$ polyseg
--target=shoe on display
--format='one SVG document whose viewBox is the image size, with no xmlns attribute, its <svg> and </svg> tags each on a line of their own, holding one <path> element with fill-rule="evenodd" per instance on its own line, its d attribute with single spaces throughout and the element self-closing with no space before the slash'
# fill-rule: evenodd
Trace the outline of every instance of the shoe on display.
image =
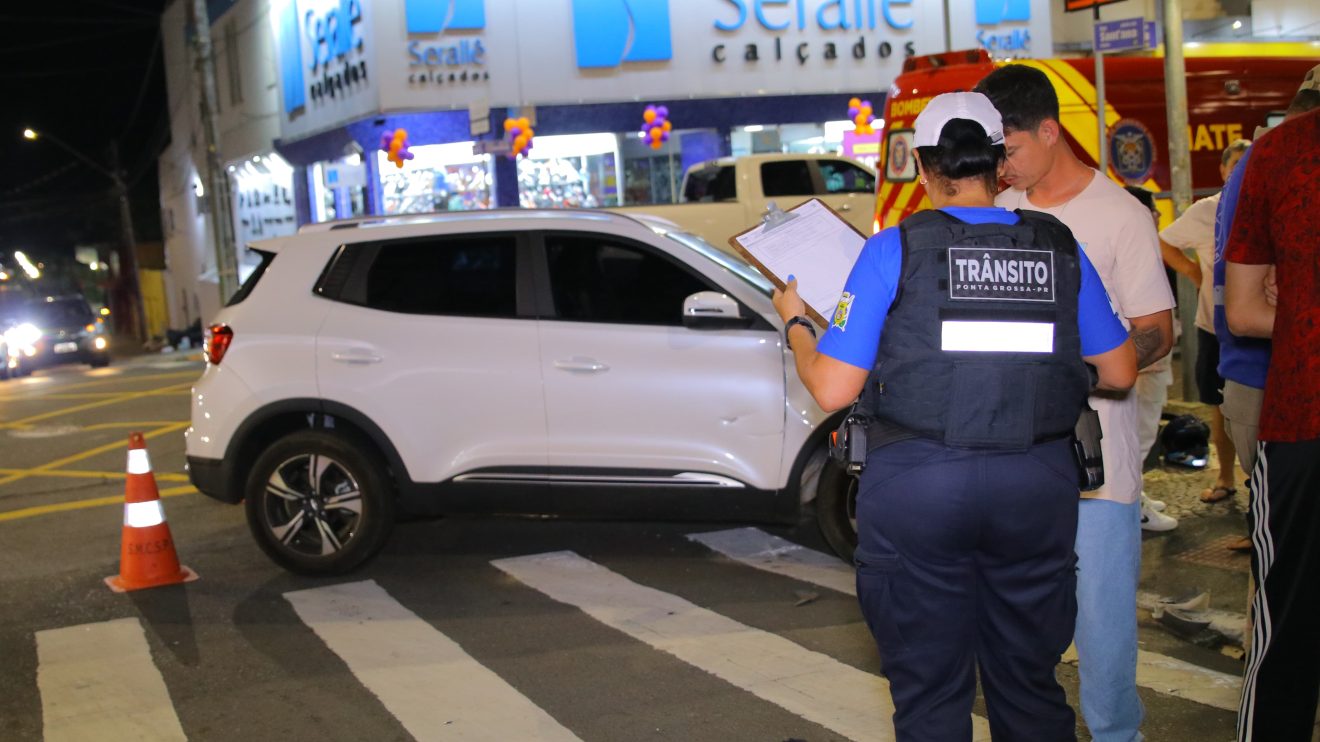
<svg viewBox="0 0 1320 742">
<path fill-rule="evenodd" d="M 1149 497 L 1143 492 L 1141 496 L 1143 507 L 1158 512 L 1163 512 L 1167 506 L 1166 502 L 1161 500 L 1155 500 Z"/>
<path fill-rule="evenodd" d="M 1179 521 L 1175 518 L 1143 505 L 1141 515 L 1141 528 L 1148 531 L 1157 532 L 1169 531 L 1175 529 Z"/>
</svg>

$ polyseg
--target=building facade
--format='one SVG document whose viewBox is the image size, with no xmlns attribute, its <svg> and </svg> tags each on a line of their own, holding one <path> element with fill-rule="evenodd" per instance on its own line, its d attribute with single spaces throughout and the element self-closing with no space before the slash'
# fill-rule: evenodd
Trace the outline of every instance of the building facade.
<svg viewBox="0 0 1320 742">
<path fill-rule="evenodd" d="M 258 262 L 247 243 L 294 232 L 300 224 L 354 216 L 500 207 L 607 206 L 675 202 L 687 166 L 714 157 L 771 151 L 838 152 L 873 160 L 879 146 L 853 134 L 848 110 L 851 97 L 869 100 L 878 118 L 887 92 L 909 56 L 980 46 L 996 57 L 1047 56 L 1053 52 L 1051 6 L 1046 0 L 947 0 L 929 0 L 210 0 L 211 33 L 218 98 L 219 150 L 230 183 L 240 279 Z M 216 253 L 205 195 L 205 156 L 188 0 L 176 0 L 162 18 L 173 142 L 161 158 L 161 205 L 169 272 L 167 294 L 172 328 L 208 320 L 220 307 Z M 640 135 L 646 105 L 665 105 L 672 130 L 657 149 Z M 509 158 L 504 121 L 526 116 L 535 132 L 529 153 Z M 402 128 L 412 157 L 397 168 L 382 147 Z"/>
</svg>

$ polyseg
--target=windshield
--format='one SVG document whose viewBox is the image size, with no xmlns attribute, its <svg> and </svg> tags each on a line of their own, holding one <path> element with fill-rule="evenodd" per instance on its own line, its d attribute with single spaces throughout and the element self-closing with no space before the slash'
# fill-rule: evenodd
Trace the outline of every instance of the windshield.
<svg viewBox="0 0 1320 742">
<path fill-rule="evenodd" d="M 70 298 L 51 301 L 40 301 L 30 304 L 27 320 L 41 327 L 64 327 L 91 323 L 95 320 L 90 308 L 85 301 L 79 298 Z"/>
<path fill-rule="evenodd" d="M 720 250 L 699 237 L 688 233 L 676 231 L 660 231 L 667 237 L 689 248 L 726 269 L 761 293 L 768 297 L 772 295 L 774 286 L 757 270 L 741 259 Z"/>
</svg>

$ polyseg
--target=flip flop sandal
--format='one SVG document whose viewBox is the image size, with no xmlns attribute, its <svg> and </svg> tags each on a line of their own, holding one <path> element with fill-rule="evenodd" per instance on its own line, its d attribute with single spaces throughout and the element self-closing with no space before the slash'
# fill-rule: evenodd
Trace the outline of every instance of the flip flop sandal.
<svg viewBox="0 0 1320 742">
<path fill-rule="evenodd" d="M 1209 503 L 1219 502 L 1232 497 L 1236 495 L 1237 490 L 1233 487 L 1216 486 L 1215 488 L 1204 490 L 1199 497 L 1202 502 Z"/>
</svg>

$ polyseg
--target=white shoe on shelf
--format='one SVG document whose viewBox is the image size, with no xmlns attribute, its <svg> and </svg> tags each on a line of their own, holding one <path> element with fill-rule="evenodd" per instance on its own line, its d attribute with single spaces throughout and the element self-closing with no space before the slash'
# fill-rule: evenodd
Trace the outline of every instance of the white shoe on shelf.
<svg viewBox="0 0 1320 742">
<path fill-rule="evenodd" d="M 1141 528 L 1148 531 L 1157 532 L 1169 531 L 1175 529 L 1178 525 L 1178 520 L 1175 518 L 1148 507 L 1143 504 L 1141 515 Z"/>
</svg>

